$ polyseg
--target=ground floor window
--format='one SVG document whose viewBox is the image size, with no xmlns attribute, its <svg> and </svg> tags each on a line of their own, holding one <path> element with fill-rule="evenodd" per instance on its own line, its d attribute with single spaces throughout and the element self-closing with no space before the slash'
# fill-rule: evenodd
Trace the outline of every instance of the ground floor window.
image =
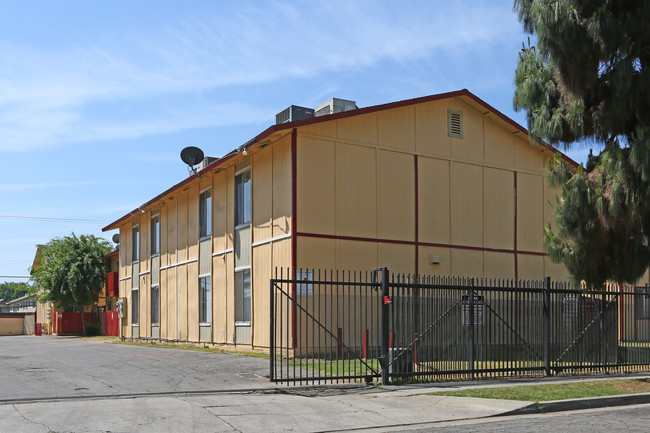
<svg viewBox="0 0 650 433">
<path fill-rule="evenodd" d="M 199 320 L 200 324 L 211 324 L 211 288 L 210 275 L 207 276 L 201 276 L 199 279 Z"/>
<path fill-rule="evenodd" d="M 251 320 L 251 289 L 250 268 L 246 269 L 235 271 L 235 322 L 242 324 L 250 324 Z"/>
<path fill-rule="evenodd" d="M 159 289 L 159 285 L 155 285 L 151 287 L 151 321 L 152 325 L 159 325 L 160 316 Z"/>
<path fill-rule="evenodd" d="M 133 288 L 132 291 L 132 299 L 131 303 L 132 309 L 131 315 L 132 313 L 132 324 L 135 325 L 139 324 L 139 289 L 137 288 Z"/>
<path fill-rule="evenodd" d="M 647 287 L 637 287 L 635 290 L 635 315 L 637 319 L 650 319 L 650 289 Z"/>
</svg>

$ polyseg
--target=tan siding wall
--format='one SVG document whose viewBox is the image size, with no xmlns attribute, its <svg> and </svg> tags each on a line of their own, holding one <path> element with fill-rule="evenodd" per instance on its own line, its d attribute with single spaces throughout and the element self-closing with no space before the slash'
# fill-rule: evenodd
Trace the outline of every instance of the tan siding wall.
<svg viewBox="0 0 650 433">
<path fill-rule="evenodd" d="M 538 252 L 543 252 L 544 199 L 544 177 L 522 173 L 518 173 L 517 182 L 517 245 L 519 250 Z"/>
<path fill-rule="evenodd" d="M 187 265 L 188 280 L 187 283 L 187 317 L 188 339 L 191 341 L 199 341 L 199 316 L 198 311 L 199 307 L 198 286 L 198 262 L 192 262 Z"/>
<path fill-rule="evenodd" d="M 451 167 L 451 243 L 456 245 L 473 246 L 482 246 L 483 240 L 483 168 L 480 166 L 461 163 L 453 163 Z"/>
<path fill-rule="evenodd" d="M 299 230 L 312 233 L 336 233 L 336 161 L 336 146 L 333 142 L 315 139 L 310 137 L 300 137 L 300 150 L 297 154 L 297 176 L 299 180 L 297 187 L 297 194 L 300 198 L 297 203 L 297 209 Z M 318 181 L 301 181 L 309 178 L 318 179 Z"/>
<path fill-rule="evenodd" d="M 377 216 L 375 211 L 377 203 L 377 177 L 376 150 L 371 148 L 337 143 L 337 201 L 336 205 L 337 213 L 337 229 L 339 235 L 376 238 L 377 234 Z M 298 178 L 298 183 L 307 182 L 307 179 Z M 300 216 L 298 216 L 298 224 L 300 224 Z M 298 152 L 303 151 L 302 146 Z M 313 178 L 312 182 L 318 180 Z"/>
<path fill-rule="evenodd" d="M 252 178 L 252 206 L 255 211 L 252 216 L 253 233 L 252 234 L 252 242 L 257 242 L 272 238 L 272 218 L 273 184 L 272 147 L 266 147 L 252 156 L 252 168 L 254 175 Z"/>
<path fill-rule="evenodd" d="M 378 143 L 380 147 L 389 148 L 394 148 L 413 152 L 416 148 L 416 120 L 415 115 L 416 107 L 410 107 L 383 111 L 378 113 Z"/>
<path fill-rule="evenodd" d="M 333 239 L 298 238 L 297 257 L 299 266 L 319 268 L 362 269 L 379 265 L 415 271 L 425 274 L 432 274 L 513 278 L 517 275 L 541 279 L 547 270 L 557 277 L 567 276 L 563 268 L 550 264 L 541 256 L 518 254 L 521 269 L 516 269 L 515 250 L 543 253 L 543 224 L 552 217 L 552 210 L 545 204 L 553 192 L 545 186 L 545 160 L 550 154 L 530 145 L 526 137 L 492 113 L 478 110 L 473 102 L 457 98 L 343 119 L 299 129 L 297 153 L 297 220 L 299 233 L 327 236 Z M 447 132 L 447 109 L 460 110 L 463 114 L 463 138 L 450 138 Z M 417 155 L 418 242 L 439 245 L 421 245 L 415 256 L 415 178 L 414 161 Z M 376 243 L 339 239 L 342 237 L 375 239 Z M 391 248 L 382 239 L 405 242 Z M 436 256 L 440 263 L 433 264 L 430 256 Z"/>
<path fill-rule="evenodd" d="M 406 240 L 415 241 L 415 164 L 414 157 L 407 154 L 384 151 L 378 151 L 378 187 L 377 210 L 373 212 L 364 212 L 378 214 L 378 237 L 383 239 Z"/>
<path fill-rule="evenodd" d="M 450 235 L 451 213 L 450 208 L 451 198 L 449 161 L 430 158 L 418 157 L 418 163 L 419 227 L 419 240 L 423 242 L 448 244 L 451 242 Z"/>
<path fill-rule="evenodd" d="M 198 275 L 212 273 L 212 341 L 220 343 L 234 343 L 234 256 L 233 252 L 234 214 L 234 167 L 230 165 L 216 173 L 209 174 L 157 204 L 155 211 L 159 212 L 161 228 L 160 290 L 161 302 L 161 339 L 199 341 L 198 307 Z M 288 135 L 267 148 L 250 154 L 252 175 L 253 217 L 250 243 L 261 243 L 252 249 L 253 329 L 253 345 L 268 345 L 268 329 L 269 279 L 273 266 L 289 267 L 291 262 L 291 240 L 285 236 L 290 235 L 291 199 L 291 142 Z M 135 276 L 140 289 L 140 317 L 139 336 L 151 337 L 151 312 L 150 225 L 151 211 L 139 216 L 141 245 L 140 276 Z M 203 248 L 199 248 L 198 230 L 199 216 L 198 210 L 199 192 L 208 187 L 212 187 L 213 219 L 213 240 L 205 242 Z M 130 254 L 132 220 L 122 225 L 123 238 L 122 247 L 128 266 L 121 266 L 121 275 L 128 275 L 131 267 Z M 131 296 L 131 279 L 121 283 Z M 130 318 L 125 324 L 125 336 L 130 337 Z"/>
<path fill-rule="evenodd" d="M 449 100 L 444 100 L 416 106 L 416 149 L 418 153 L 425 154 L 434 155 L 447 158 L 451 156 L 451 149 L 452 141 L 447 132 L 447 110 L 449 107 Z"/>
<path fill-rule="evenodd" d="M 484 201 L 483 205 L 484 215 L 484 246 L 489 248 L 502 249 L 514 249 L 514 227 L 515 223 L 514 216 L 514 205 L 515 201 L 514 182 L 514 176 L 512 171 L 489 168 L 484 168 Z"/>
<path fill-rule="evenodd" d="M 285 235 L 291 233 L 290 222 L 292 211 L 291 193 L 292 189 L 291 166 L 291 142 L 288 135 L 272 145 L 273 152 L 273 237 Z"/>
</svg>

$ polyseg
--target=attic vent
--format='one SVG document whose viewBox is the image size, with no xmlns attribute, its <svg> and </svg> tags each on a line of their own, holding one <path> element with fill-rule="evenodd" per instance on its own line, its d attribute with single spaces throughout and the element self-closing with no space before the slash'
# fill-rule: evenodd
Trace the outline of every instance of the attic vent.
<svg viewBox="0 0 650 433">
<path fill-rule="evenodd" d="M 449 109 L 448 112 L 448 136 L 458 138 L 463 138 L 463 132 L 462 111 L 453 110 Z"/>
</svg>

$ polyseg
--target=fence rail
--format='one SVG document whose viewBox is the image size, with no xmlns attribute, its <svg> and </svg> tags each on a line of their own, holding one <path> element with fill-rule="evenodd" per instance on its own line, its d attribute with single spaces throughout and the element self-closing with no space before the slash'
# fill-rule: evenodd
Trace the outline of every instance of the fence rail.
<svg viewBox="0 0 650 433">
<path fill-rule="evenodd" d="M 650 365 L 650 293 L 647 289 L 610 285 L 596 292 L 589 292 L 562 282 L 542 281 L 523 281 L 393 275 L 384 268 L 369 272 L 347 272 L 299 270 L 294 274 L 282 271 L 270 282 L 271 310 L 271 342 L 270 381 L 293 383 L 355 381 L 424 381 L 494 377 L 534 376 L 595 372 L 647 370 Z"/>
</svg>

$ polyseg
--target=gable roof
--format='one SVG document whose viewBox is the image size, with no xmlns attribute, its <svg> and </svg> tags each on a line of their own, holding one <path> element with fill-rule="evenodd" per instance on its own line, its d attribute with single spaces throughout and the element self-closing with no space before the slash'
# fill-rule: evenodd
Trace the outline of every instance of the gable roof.
<svg viewBox="0 0 650 433">
<path fill-rule="evenodd" d="M 215 169 L 234 157 L 247 148 L 263 141 L 276 133 L 314 124 L 367 114 L 435 101 L 460 97 L 467 98 L 479 106 L 485 109 L 518 131 L 528 136 L 528 130 L 493 107 L 466 89 L 448 92 L 362 108 L 318 117 L 273 125 L 268 128 L 246 143 L 213 162 L 199 172 L 206 173 Z M 197 175 L 193 174 L 145 203 L 139 208 L 135 209 L 102 229 L 102 232 L 118 228 L 120 223 L 139 213 L 141 209 L 152 204 L 197 179 Z M 580 165 L 566 155 L 547 143 L 542 142 L 540 146 L 554 153 L 560 153 L 562 159 L 575 167 Z"/>
</svg>

